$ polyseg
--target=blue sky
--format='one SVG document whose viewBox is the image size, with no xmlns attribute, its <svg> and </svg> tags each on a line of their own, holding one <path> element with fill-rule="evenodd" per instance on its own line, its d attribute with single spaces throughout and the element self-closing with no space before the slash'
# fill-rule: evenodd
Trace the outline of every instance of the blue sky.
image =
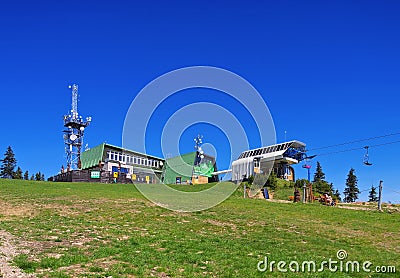
<svg viewBox="0 0 400 278">
<path fill-rule="evenodd" d="M 242 76 L 258 90 L 267 104 L 274 120 L 278 142 L 284 141 L 284 130 L 288 139 L 297 139 L 306 143 L 309 149 L 370 137 L 399 132 L 400 52 L 400 4 L 396 1 L 267 1 L 260 3 L 253 1 L 217 3 L 211 1 L 191 2 L 162 1 L 137 4 L 133 1 L 3 1 L 0 8 L 0 56 L 2 134 L 0 141 L 0 152 L 4 153 L 8 145 L 12 146 L 22 170 L 43 171 L 47 177 L 58 172 L 65 159 L 62 135 L 62 117 L 70 108 L 69 84 L 78 83 L 80 92 L 79 113 L 84 116 L 93 116 L 93 121 L 86 134 L 85 141 L 92 147 L 104 142 L 120 145 L 125 114 L 134 98 L 145 85 L 162 74 L 182 67 L 206 65 L 224 68 Z M 318 157 L 329 181 L 342 192 L 347 174 L 351 167 L 355 167 L 361 191 L 384 180 L 384 200 L 400 202 L 399 166 L 396 158 L 400 154 L 399 143 L 370 149 L 371 167 L 362 166 L 363 150 Z M 180 151 L 191 151 L 193 147 L 192 134 L 203 133 L 207 142 L 222 146 L 218 156 L 221 169 L 229 164 L 224 157 L 224 137 L 205 125 L 187 129 L 180 140 Z M 400 140 L 399 135 L 345 146 L 337 150 Z M 177 109 L 188 101 L 183 97 L 174 102 L 170 109 Z M 296 167 L 298 178 L 306 177 L 306 172 L 300 165 Z M 246 114 L 239 111 L 237 116 L 246 122 Z M 154 155 L 161 155 L 156 147 L 150 153 Z M 318 152 L 325 153 L 333 150 L 325 149 Z M 367 192 L 360 195 L 365 201 Z"/>
</svg>

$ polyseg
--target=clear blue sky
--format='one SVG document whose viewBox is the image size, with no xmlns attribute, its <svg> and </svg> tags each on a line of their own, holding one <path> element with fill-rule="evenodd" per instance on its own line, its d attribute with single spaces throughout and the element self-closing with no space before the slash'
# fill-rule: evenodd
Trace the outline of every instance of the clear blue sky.
<svg viewBox="0 0 400 278">
<path fill-rule="evenodd" d="M 400 2 L 394 1 L 267 1 L 263 4 L 251 1 L 218 3 L 214 1 L 188 2 L 162 1 L 137 4 L 133 1 L 4 1 L 0 8 L 0 63 L 2 134 L 0 141 L 0 152 L 4 153 L 8 144 L 13 147 L 20 167 L 31 172 L 42 171 L 47 177 L 58 172 L 65 159 L 62 135 L 63 126 L 62 117 L 70 108 L 69 84 L 78 83 L 80 92 L 79 112 L 82 116 L 93 116 L 93 122 L 87 130 L 85 141 L 92 147 L 104 142 L 120 145 L 125 114 L 137 93 L 149 82 L 162 74 L 181 67 L 207 65 L 224 68 L 243 76 L 259 91 L 267 104 L 274 119 L 278 142 L 284 141 L 284 130 L 288 139 L 297 139 L 306 143 L 309 149 L 364 138 L 399 132 L 400 54 Z M 362 166 L 363 150 L 318 157 L 328 180 L 342 192 L 347 174 L 351 167 L 355 167 L 361 191 L 384 180 L 384 199 L 400 203 L 400 190 L 398 158 L 400 143 L 370 149 L 372 167 Z M 206 142 L 211 142 L 216 146 L 225 144 L 223 136 L 213 133 L 211 128 L 200 125 L 187 130 L 180 141 L 182 151 L 193 151 L 192 135 L 199 132 L 204 134 Z M 338 150 L 400 140 L 400 135 L 383 139 L 345 146 Z M 223 147 L 218 156 L 220 168 L 227 167 Z M 306 177 L 306 171 L 300 166 L 296 167 L 298 178 Z M 175 102 L 178 109 L 186 102 L 184 98 Z M 151 154 L 161 155 L 156 147 Z M 366 192 L 361 195 L 361 199 L 367 199 Z"/>
</svg>

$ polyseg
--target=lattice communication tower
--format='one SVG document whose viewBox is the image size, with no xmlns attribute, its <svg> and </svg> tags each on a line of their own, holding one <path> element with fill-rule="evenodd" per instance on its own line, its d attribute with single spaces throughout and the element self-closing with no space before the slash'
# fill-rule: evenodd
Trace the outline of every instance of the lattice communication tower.
<svg viewBox="0 0 400 278">
<path fill-rule="evenodd" d="M 84 132 L 86 128 L 91 122 L 91 117 L 87 117 L 84 121 L 82 117 L 78 115 L 78 85 L 74 84 L 69 86 L 72 91 L 72 102 L 70 114 L 64 116 L 64 124 L 65 130 L 63 130 L 64 136 L 65 149 L 67 160 L 67 171 L 81 169 L 81 162 L 80 157 L 83 144 Z"/>
</svg>

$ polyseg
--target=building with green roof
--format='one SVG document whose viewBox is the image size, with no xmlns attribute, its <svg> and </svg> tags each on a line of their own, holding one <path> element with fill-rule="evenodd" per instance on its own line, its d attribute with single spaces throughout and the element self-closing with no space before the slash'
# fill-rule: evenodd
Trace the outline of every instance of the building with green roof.
<svg viewBox="0 0 400 278">
<path fill-rule="evenodd" d="M 62 172 L 54 177 L 54 181 L 65 181 L 70 182 L 79 181 L 102 182 L 120 182 L 124 183 L 128 182 L 137 183 L 157 183 L 162 182 L 166 184 L 201 184 L 216 181 L 218 181 L 218 176 L 213 174 L 217 169 L 214 157 L 196 152 L 189 153 L 171 158 L 165 159 L 145 154 L 105 143 L 103 143 L 95 147 L 87 150 L 81 154 L 80 159 L 81 168 L 78 170 Z"/>
<path fill-rule="evenodd" d="M 81 156 L 81 170 L 104 171 L 111 173 L 113 178 L 118 178 L 122 175 L 134 183 L 157 183 L 161 178 L 163 166 L 165 159 L 145 154 L 105 143 L 103 143 L 82 153 Z"/>
<path fill-rule="evenodd" d="M 213 174 L 217 169 L 215 158 L 211 156 L 197 152 L 193 152 L 182 155 L 166 159 L 163 169 L 162 180 L 165 184 L 200 184 L 218 181 L 218 176 Z"/>
</svg>

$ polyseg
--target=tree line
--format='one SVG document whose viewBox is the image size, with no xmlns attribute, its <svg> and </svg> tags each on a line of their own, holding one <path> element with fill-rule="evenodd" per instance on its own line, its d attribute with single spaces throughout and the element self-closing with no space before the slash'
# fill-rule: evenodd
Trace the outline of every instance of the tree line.
<svg viewBox="0 0 400 278">
<path fill-rule="evenodd" d="M 342 201 L 341 194 L 338 189 L 333 188 L 333 183 L 327 181 L 320 162 L 317 162 L 316 169 L 312 182 L 313 188 L 313 192 L 316 194 L 321 194 L 321 195 L 326 193 L 330 195 L 335 199 L 340 202 Z M 358 198 L 360 191 L 358 187 L 358 180 L 355 174 L 355 169 L 351 168 L 348 173 L 345 184 L 345 188 L 343 192 L 344 197 L 343 200 L 345 202 L 355 202 Z M 272 171 L 268 178 L 265 186 L 270 188 L 271 190 L 275 190 L 278 184 L 277 179 L 278 179 L 274 171 Z M 372 186 L 369 192 L 369 202 L 378 202 L 377 191 L 377 187 Z M 293 186 L 296 188 L 302 188 L 304 184 L 308 184 L 310 182 L 306 179 L 298 179 Z"/>
<path fill-rule="evenodd" d="M 333 184 L 326 181 L 325 179 L 325 175 L 319 162 L 317 162 L 316 172 L 315 172 L 313 181 L 313 185 L 316 191 L 321 194 L 327 193 L 336 197 L 340 202 L 341 200 L 340 194 L 337 188 L 334 192 L 333 188 Z M 358 198 L 360 191 L 358 187 L 358 180 L 354 168 L 351 168 L 348 173 L 345 184 L 345 188 L 343 192 L 344 196 L 343 202 L 355 202 Z M 374 202 L 378 201 L 376 189 L 372 184 L 369 194 L 369 202 Z"/>
<path fill-rule="evenodd" d="M 0 178 L 12 179 L 29 180 L 43 181 L 46 179 L 45 178 L 44 174 L 40 172 L 40 171 L 30 176 L 28 171 L 27 169 L 24 173 L 23 170 L 19 166 L 17 167 L 17 159 L 16 161 L 15 155 L 10 145 L 8 147 L 4 155 L 4 158 L 0 160 L 1 164 L 0 169 Z M 15 171 L 16 166 L 17 168 L 16 170 Z"/>
</svg>

